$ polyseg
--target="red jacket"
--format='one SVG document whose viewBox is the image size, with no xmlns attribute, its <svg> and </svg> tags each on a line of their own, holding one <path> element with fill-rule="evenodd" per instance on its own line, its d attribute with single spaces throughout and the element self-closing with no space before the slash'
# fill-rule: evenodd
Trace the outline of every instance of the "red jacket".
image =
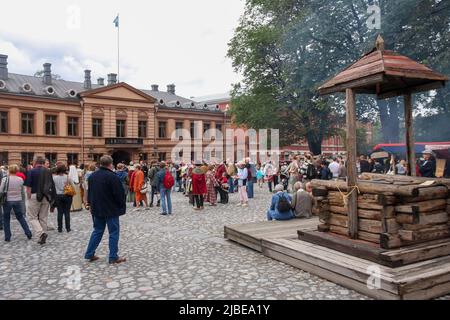
<svg viewBox="0 0 450 320">
<path fill-rule="evenodd" d="M 136 171 L 131 171 L 133 172 L 129 173 L 129 179 L 130 183 L 129 184 L 130 190 L 131 192 L 135 192 L 134 189 L 134 182 Z"/>
<path fill-rule="evenodd" d="M 205 175 L 200 168 L 194 168 L 192 172 L 192 194 L 195 195 L 203 195 L 207 193 L 207 191 L 206 180 Z"/>
<path fill-rule="evenodd" d="M 224 164 L 221 164 L 217 169 L 215 175 L 216 180 L 220 180 L 222 178 L 223 174 L 224 173 L 226 172 L 226 168 Z"/>
</svg>

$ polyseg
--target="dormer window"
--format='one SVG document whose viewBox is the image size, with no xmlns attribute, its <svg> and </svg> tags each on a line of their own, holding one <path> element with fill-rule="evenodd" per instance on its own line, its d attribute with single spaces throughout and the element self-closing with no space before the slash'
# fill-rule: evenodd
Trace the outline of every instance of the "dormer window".
<svg viewBox="0 0 450 320">
<path fill-rule="evenodd" d="M 24 85 L 23 83 L 22 89 L 23 91 L 28 93 L 31 92 L 32 92 L 32 88 L 30 84 L 29 83 L 25 83 Z"/>
<path fill-rule="evenodd" d="M 76 90 L 72 89 L 67 92 L 69 96 L 69 97 L 74 98 L 78 95 L 77 94 Z"/>
<path fill-rule="evenodd" d="M 6 82 L 4 80 L 0 80 L 0 90 L 6 90 Z"/>
<path fill-rule="evenodd" d="M 51 86 L 47 86 L 44 90 L 46 94 L 50 95 L 54 95 L 55 93 L 55 89 Z"/>
</svg>

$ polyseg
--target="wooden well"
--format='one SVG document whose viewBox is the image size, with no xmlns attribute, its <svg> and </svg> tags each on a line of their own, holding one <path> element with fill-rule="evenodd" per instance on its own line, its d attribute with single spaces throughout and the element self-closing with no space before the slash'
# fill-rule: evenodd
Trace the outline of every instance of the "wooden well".
<svg viewBox="0 0 450 320">
<path fill-rule="evenodd" d="M 416 176 L 413 123 L 413 103 L 412 94 L 442 88 L 449 79 L 425 66 L 397 53 L 385 49 L 384 40 L 378 35 L 375 48 L 360 59 L 321 86 L 319 90 L 321 95 L 342 92 L 346 92 L 347 154 L 348 177 L 346 182 L 316 180 L 312 182 L 317 202 L 315 210 L 319 212 L 323 223 L 318 228 L 318 232 L 299 232 L 300 240 L 308 241 L 334 248 L 338 245 L 340 249 L 346 247 L 346 252 L 350 254 L 355 253 L 355 246 L 368 249 L 375 248 L 378 252 L 445 239 L 449 239 L 450 249 L 449 211 L 446 206 L 450 203 L 449 194 L 450 180 L 365 174 L 358 179 L 356 164 L 356 97 L 358 93 L 376 95 L 379 100 L 399 96 L 404 96 L 404 104 L 408 171 L 412 176 Z M 438 256 L 450 254 L 447 249 L 441 250 Z"/>
</svg>

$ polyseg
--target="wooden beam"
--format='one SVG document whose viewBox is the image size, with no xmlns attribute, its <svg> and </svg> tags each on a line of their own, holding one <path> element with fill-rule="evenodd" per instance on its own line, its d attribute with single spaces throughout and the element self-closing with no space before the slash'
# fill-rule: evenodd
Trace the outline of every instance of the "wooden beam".
<svg viewBox="0 0 450 320">
<path fill-rule="evenodd" d="M 406 139 L 407 161 L 407 168 L 409 176 L 416 176 L 416 166 L 415 147 L 415 143 L 413 126 L 412 97 L 411 93 L 404 95 L 404 105 L 405 121 Z"/>
<path fill-rule="evenodd" d="M 346 105 L 347 135 L 347 184 L 350 194 L 348 197 L 348 206 L 349 228 L 349 237 L 353 239 L 358 239 L 358 207 L 357 202 L 358 196 L 358 192 L 355 188 L 357 185 L 357 173 L 356 162 L 357 158 L 356 145 L 356 96 L 353 89 L 346 89 Z"/>
</svg>

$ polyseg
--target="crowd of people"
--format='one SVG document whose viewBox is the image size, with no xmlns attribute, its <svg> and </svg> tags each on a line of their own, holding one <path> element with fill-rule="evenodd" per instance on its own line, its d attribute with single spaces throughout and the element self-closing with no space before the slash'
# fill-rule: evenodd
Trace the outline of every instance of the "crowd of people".
<svg viewBox="0 0 450 320">
<path fill-rule="evenodd" d="M 120 163 L 114 167 L 111 156 L 103 156 L 98 164 L 86 166 L 67 165 L 61 161 L 52 166 L 44 157 L 36 157 L 31 165 L 25 168 L 17 165 L 0 168 L 0 229 L 4 230 L 5 241 L 10 242 L 12 237 L 10 225 L 12 212 L 20 224 L 26 237 L 30 239 L 35 238 L 40 245 L 45 244 L 50 230 L 71 232 L 71 212 L 85 209 L 91 211 L 94 229 L 85 256 L 89 261 L 96 261 L 95 251 L 101 240 L 106 227 L 109 231 L 110 251 L 110 263 L 120 263 L 126 260 L 118 256 L 118 245 L 120 228 L 119 217 L 126 213 L 127 203 L 133 203 L 133 212 L 149 210 L 156 205 L 163 216 L 173 215 L 172 192 L 178 192 L 185 196 L 195 211 L 202 212 L 207 204 L 212 207 L 230 204 L 230 194 L 237 193 L 238 206 L 247 207 L 255 196 L 255 188 L 262 188 L 266 185 L 269 192 L 273 194 L 267 214 L 267 220 L 288 220 L 298 218 L 311 218 L 314 201 L 310 181 L 314 179 L 331 180 L 346 180 L 347 172 L 345 159 L 340 156 L 326 158 L 322 156 L 314 157 L 310 153 L 303 156 L 293 156 L 289 161 L 278 163 L 270 160 L 264 163 L 255 163 L 249 157 L 238 162 L 226 160 L 220 163 L 210 163 L 203 161 L 194 161 L 187 163 L 158 162 Z M 368 172 L 407 175 L 406 161 L 392 158 L 382 161 L 361 156 L 357 163 L 358 174 Z M 426 177 L 434 177 L 436 167 L 432 152 L 424 151 L 424 158 L 418 161 L 417 174 Z M 56 210 L 56 229 L 47 217 Z"/>
</svg>

